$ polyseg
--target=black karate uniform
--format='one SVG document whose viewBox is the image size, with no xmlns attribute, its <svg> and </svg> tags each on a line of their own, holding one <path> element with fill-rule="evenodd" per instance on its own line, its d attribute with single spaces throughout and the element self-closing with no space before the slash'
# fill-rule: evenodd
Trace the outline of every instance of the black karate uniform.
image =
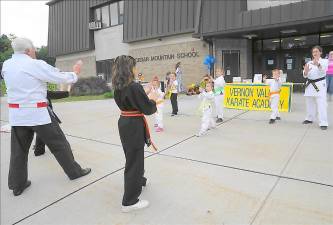
<svg viewBox="0 0 333 225">
<path fill-rule="evenodd" d="M 144 149 L 145 143 L 150 144 L 146 133 L 145 126 L 143 117 L 128 117 L 120 116 L 118 123 L 118 126 L 120 137 L 125 155 L 126 161 L 124 175 L 124 194 L 122 204 L 123 206 L 127 206 L 135 204 L 139 201 L 138 197 L 141 195 L 142 187 L 146 185 L 146 179 L 144 176 Z M 121 111 L 139 111 L 146 115 L 152 115 L 157 111 L 156 104 L 153 100 L 149 100 L 143 88 L 139 83 L 131 82 L 129 85 L 121 90 L 116 90 L 114 94 L 114 98 Z"/>
<path fill-rule="evenodd" d="M 61 121 L 55 113 L 54 113 L 52 104 L 51 99 L 58 99 L 65 98 L 69 96 L 69 92 L 67 91 L 47 91 L 48 109 L 50 113 L 50 115 L 51 113 L 60 125 Z M 34 154 L 37 156 L 41 155 L 45 153 L 45 144 L 40 137 L 36 134 L 36 139 L 34 149 Z"/>
</svg>

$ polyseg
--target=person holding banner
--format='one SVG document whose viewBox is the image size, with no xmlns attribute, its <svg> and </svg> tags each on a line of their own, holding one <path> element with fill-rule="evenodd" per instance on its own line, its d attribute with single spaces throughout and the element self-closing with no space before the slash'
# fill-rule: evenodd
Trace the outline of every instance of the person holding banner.
<svg viewBox="0 0 333 225">
<path fill-rule="evenodd" d="M 136 70 L 136 61 L 132 56 L 121 55 L 115 59 L 113 67 L 113 76 L 112 83 L 114 90 L 114 98 L 116 103 L 121 111 L 121 115 L 118 121 L 118 125 L 119 133 L 126 160 L 124 175 L 124 193 L 122 203 L 122 211 L 125 212 L 141 209 L 148 207 L 149 202 L 145 200 L 139 200 L 139 197 L 142 191 L 142 187 L 147 185 L 147 180 L 144 176 L 144 147 L 146 143 L 148 146 L 152 145 L 156 149 L 150 138 L 149 128 L 144 115 L 152 115 L 157 111 L 156 104 L 157 96 L 155 92 L 152 92 L 147 96 L 142 86 L 134 81 Z"/>
<path fill-rule="evenodd" d="M 282 82 L 280 78 L 280 71 L 280 70 L 276 69 L 272 70 L 272 75 L 273 79 L 267 80 L 267 76 L 264 76 L 262 80 L 270 86 L 270 94 L 269 92 L 270 98 L 270 105 L 272 112 L 270 117 L 269 124 L 271 124 L 275 123 L 276 120 L 281 120 L 279 112 L 280 93 L 281 85 L 282 87 Z"/>
<path fill-rule="evenodd" d="M 214 92 L 215 96 L 214 98 L 217 117 L 216 123 L 219 123 L 223 122 L 223 113 L 224 105 L 223 107 L 224 95 L 224 87 L 226 83 L 225 84 L 224 75 L 224 71 L 222 68 L 218 68 L 216 72 L 217 79 L 213 80 L 214 84 Z"/>
<path fill-rule="evenodd" d="M 319 127 L 323 130 L 327 130 L 328 126 L 327 113 L 327 100 L 326 98 L 327 94 L 326 73 L 328 64 L 326 59 L 321 58 L 322 50 L 321 46 L 314 46 L 312 49 L 312 60 L 307 63 L 304 67 L 303 74 L 304 78 L 306 78 L 305 88 L 306 108 L 306 117 L 302 124 L 312 124 L 316 117 L 316 112 L 318 112 Z"/>
</svg>

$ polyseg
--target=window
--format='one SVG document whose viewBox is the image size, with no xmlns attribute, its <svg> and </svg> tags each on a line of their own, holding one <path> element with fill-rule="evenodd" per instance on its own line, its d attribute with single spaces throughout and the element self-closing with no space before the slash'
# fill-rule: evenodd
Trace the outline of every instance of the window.
<svg viewBox="0 0 333 225">
<path fill-rule="evenodd" d="M 95 21 L 101 21 L 101 8 L 97 8 L 96 10 L 95 8 L 94 15 Z"/>
<path fill-rule="evenodd" d="M 281 45 L 282 49 L 286 49 L 303 48 L 308 48 L 318 44 L 319 40 L 318 39 L 318 35 L 308 35 L 310 36 L 305 36 L 293 37 L 283 38 L 281 41 Z"/>
<path fill-rule="evenodd" d="M 327 33 L 325 34 L 321 34 L 320 37 L 320 45 L 325 45 L 323 46 L 329 45 L 333 45 L 333 33 Z"/>
<path fill-rule="evenodd" d="M 247 0 L 247 9 L 250 10 L 254 10 L 262 8 L 267 8 L 282 5 L 286 4 L 295 3 L 302 1 L 305 1 L 303 0 Z"/>
<path fill-rule="evenodd" d="M 94 20 L 97 21 L 101 21 L 102 23 L 102 28 L 109 28 L 107 27 L 123 24 L 124 16 L 124 1 L 119 1 L 114 3 L 106 5 L 103 6 L 95 9 L 94 12 Z"/>
<path fill-rule="evenodd" d="M 113 59 L 106 59 L 108 60 L 96 61 L 96 64 L 97 76 L 102 78 L 106 80 L 107 82 L 111 82 L 112 75 L 112 71 Z"/>
<path fill-rule="evenodd" d="M 124 1 L 120 1 L 119 4 L 119 24 L 123 24 L 124 16 Z"/>
<path fill-rule="evenodd" d="M 110 12 L 111 22 L 111 26 L 118 25 L 119 23 L 118 7 L 118 3 L 114 3 L 110 5 Z"/>
<path fill-rule="evenodd" d="M 263 50 L 276 50 L 280 48 L 280 39 L 266 39 L 268 40 L 263 40 Z"/>
<path fill-rule="evenodd" d="M 104 6 L 101 8 L 102 14 L 102 26 L 103 28 L 111 26 L 110 25 L 109 9 L 109 7 L 108 6 Z"/>
</svg>

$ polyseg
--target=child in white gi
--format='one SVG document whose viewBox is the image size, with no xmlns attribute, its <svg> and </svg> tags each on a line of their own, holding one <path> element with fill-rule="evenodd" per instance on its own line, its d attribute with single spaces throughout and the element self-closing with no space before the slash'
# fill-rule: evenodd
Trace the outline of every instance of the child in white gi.
<svg viewBox="0 0 333 225">
<path fill-rule="evenodd" d="M 223 122 L 223 113 L 224 105 L 223 107 L 224 93 L 224 88 L 225 84 L 224 75 L 224 70 L 220 68 L 216 70 L 216 77 L 217 77 L 214 81 L 214 92 L 215 96 L 214 98 L 217 117 L 216 123 L 220 123 Z"/>
<path fill-rule="evenodd" d="M 155 114 L 154 113 L 155 118 L 155 122 L 156 132 L 160 132 L 164 131 L 163 122 L 163 115 L 164 101 L 164 97 L 165 93 L 161 91 L 160 82 L 157 76 L 153 77 L 152 86 L 151 92 L 152 91 L 156 93 L 158 97 L 156 102 L 157 110 Z"/>
<path fill-rule="evenodd" d="M 270 105 L 272 112 L 270 117 L 269 124 L 271 124 L 275 123 L 276 120 L 280 120 L 281 119 L 280 116 L 278 106 L 279 108 L 280 95 L 280 91 L 282 84 L 282 82 L 280 78 L 280 72 L 278 69 L 274 69 L 273 71 L 272 69 L 272 75 L 273 79 L 267 80 L 266 81 L 267 76 L 264 76 L 264 82 L 270 85 Z"/>
<path fill-rule="evenodd" d="M 214 100 L 214 95 L 212 82 L 211 84 L 210 82 L 206 84 L 206 88 L 199 94 L 199 98 L 203 100 L 202 101 L 200 107 L 200 108 L 202 115 L 201 127 L 199 132 L 197 136 L 199 136 L 198 137 L 203 135 L 211 128 L 215 128 L 216 125 L 214 120 L 212 117 L 212 108 Z"/>
</svg>

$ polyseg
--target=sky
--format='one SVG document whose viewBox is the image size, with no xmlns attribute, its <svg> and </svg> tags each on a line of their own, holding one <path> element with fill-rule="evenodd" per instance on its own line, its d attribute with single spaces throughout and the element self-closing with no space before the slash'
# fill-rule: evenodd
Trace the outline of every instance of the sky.
<svg viewBox="0 0 333 225">
<path fill-rule="evenodd" d="M 0 0 L 0 12 L 1 18 L 0 33 L 8 35 L 9 34 L 14 34 L 19 37 L 25 37 L 30 39 L 34 43 L 35 47 L 47 46 L 48 28 L 48 6 L 44 4 L 49 1 L 38 0 L 32 1 L 23 0 L 19 1 L 7 0 Z"/>
</svg>

